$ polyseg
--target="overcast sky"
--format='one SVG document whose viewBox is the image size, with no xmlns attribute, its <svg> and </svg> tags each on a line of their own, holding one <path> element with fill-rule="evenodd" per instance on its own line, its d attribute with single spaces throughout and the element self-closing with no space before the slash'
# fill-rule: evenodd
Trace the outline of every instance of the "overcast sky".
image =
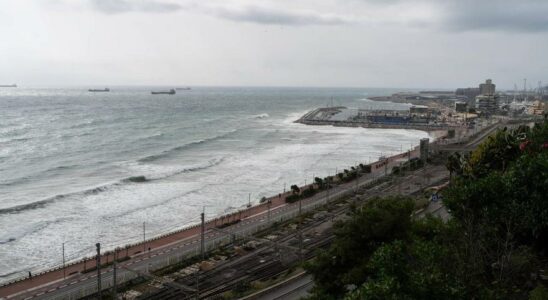
<svg viewBox="0 0 548 300">
<path fill-rule="evenodd" d="M 512 88 L 516 82 L 521 88 L 526 77 L 534 88 L 539 80 L 548 82 L 548 0 L 409 0 L 88 0 L 0 0 L 0 84 L 17 83 L 21 85 L 162 85 L 281 86 L 331 86 L 445 88 L 473 86 L 490 77 L 499 87 Z"/>
</svg>

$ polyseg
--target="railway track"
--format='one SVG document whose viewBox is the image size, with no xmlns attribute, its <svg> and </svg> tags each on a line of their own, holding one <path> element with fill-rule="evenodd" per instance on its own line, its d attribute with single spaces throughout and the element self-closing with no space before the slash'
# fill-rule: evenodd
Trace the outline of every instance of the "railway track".
<svg viewBox="0 0 548 300">
<path fill-rule="evenodd" d="M 263 246 L 243 256 L 218 265 L 212 270 L 189 275 L 175 281 L 198 290 L 198 294 L 180 290 L 171 286 L 166 286 L 153 293 L 138 297 L 139 300 L 180 299 L 220 299 L 222 293 L 240 288 L 247 283 L 269 279 L 287 273 L 288 269 L 297 264 L 300 259 L 299 255 L 288 250 L 282 246 L 296 247 L 292 244 L 298 243 L 298 230 L 272 241 L 281 246 L 277 250 L 273 250 L 273 245 Z M 303 243 L 302 260 L 312 259 L 316 254 L 317 249 L 327 248 L 335 238 L 330 229 L 315 238 L 307 238 Z M 359 202 L 363 203 L 373 197 L 389 194 L 397 189 L 396 182 L 384 182 L 377 185 L 357 192 L 362 196 Z M 348 213 L 350 209 L 347 204 L 334 209 L 325 217 L 302 224 L 303 235 L 324 223 Z M 280 258 L 280 249 L 284 249 L 284 260 Z M 420 176 L 419 171 L 412 172 L 412 176 Z M 398 178 L 394 181 L 405 181 L 407 178 Z M 432 169 L 437 166 L 428 166 Z"/>
</svg>

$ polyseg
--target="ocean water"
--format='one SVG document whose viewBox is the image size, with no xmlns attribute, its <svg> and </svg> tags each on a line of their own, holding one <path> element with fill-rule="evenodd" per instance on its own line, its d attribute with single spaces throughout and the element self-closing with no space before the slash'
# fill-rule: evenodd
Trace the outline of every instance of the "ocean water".
<svg viewBox="0 0 548 300">
<path fill-rule="evenodd" d="M 308 110 L 329 104 L 368 108 L 406 108 L 405 104 L 373 102 L 366 99 L 367 95 L 385 95 L 398 91 L 385 89 L 273 88 L 229 88 L 197 87 L 189 91 L 178 91 L 176 95 L 150 95 L 151 87 L 111 87 L 110 93 L 90 93 L 83 88 L 22 88 L 0 89 L 0 283 L 25 274 L 30 270 L 35 272 L 61 263 L 63 242 L 68 261 L 93 253 L 95 243 L 100 241 L 105 249 L 142 240 L 142 223 L 146 223 L 146 236 L 152 237 L 199 221 L 199 214 L 205 205 L 206 216 L 211 217 L 247 205 L 249 193 L 252 202 L 257 203 L 261 197 L 274 195 L 293 184 L 302 184 L 316 176 L 325 176 L 345 167 L 374 160 L 381 156 L 407 149 L 429 134 L 420 131 L 309 126 L 292 123 Z M 136 176 L 145 176 L 146 182 L 136 182 Z"/>
</svg>

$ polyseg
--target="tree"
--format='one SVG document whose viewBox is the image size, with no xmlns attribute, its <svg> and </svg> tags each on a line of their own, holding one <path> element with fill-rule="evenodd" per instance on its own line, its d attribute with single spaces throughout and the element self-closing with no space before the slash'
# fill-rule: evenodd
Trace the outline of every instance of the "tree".
<svg viewBox="0 0 548 300">
<path fill-rule="evenodd" d="M 357 286 L 362 284 L 370 274 L 367 267 L 367 262 L 371 254 L 379 247 L 385 243 L 397 239 L 406 239 L 411 222 L 410 216 L 415 204 L 411 199 L 399 196 L 371 199 L 362 209 L 353 211 L 351 219 L 346 222 L 335 224 L 335 241 L 328 251 L 320 252 L 315 261 L 306 265 L 306 269 L 313 275 L 316 283 L 314 294 L 317 299 L 342 296 L 346 291 L 345 286 L 353 284 Z"/>
<path fill-rule="evenodd" d="M 450 174 L 450 180 L 452 179 L 454 174 L 461 175 L 463 171 L 463 166 L 462 157 L 457 151 L 449 156 L 446 163 L 446 167 L 448 170 Z"/>
<path fill-rule="evenodd" d="M 324 187 L 324 180 L 320 179 L 322 178 L 316 177 L 315 176 L 315 181 L 316 185 L 320 188 L 318 189 L 323 189 Z"/>
<path fill-rule="evenodd" d="M 294 194 L 300 194 L 300 189 L 297 185 L 293 185 L 291 186 L 292 194 L 296 195 Z"/>
<path fill-rule="evenodd" d="M 544 299 L 547 293 L 545 288 L 531 276 L 547 266 L 548 240 L 548 145 L 548 124 L 537 124 L 533 129 L 521 128 L 513 131 L 503 130 L 496 133 L 469 156 L 452 155 L 446 165 L 452 174 L 453 182 L 443 193 L 445 205 L 450 209 L 452 218 L 445 222 L 436 218 L 412 219 L 413 200 L 401 197 L 375 198 L 361 207 L 352 207 L 349 220 L 334 224 L 335 240 L 328 250 L 320 252 L 316 259 L 304 267 L 313 275 L 315 283 L 310 299 L 450 299 Z"/>
</svg>

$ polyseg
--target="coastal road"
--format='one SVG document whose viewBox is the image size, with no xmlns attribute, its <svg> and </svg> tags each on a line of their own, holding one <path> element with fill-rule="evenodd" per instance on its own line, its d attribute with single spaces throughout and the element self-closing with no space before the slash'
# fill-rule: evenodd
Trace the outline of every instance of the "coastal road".
<svg viewBox="0 0 548 300">
<path fill-rule="evenodd" d="M 144 273 L 159 269 L 199 254 L 200 250 L 200 235 L 196 235 L 134 256 L 124 262 L 118 263 L 117 274 L 117 280 L 118 284 L 138 277 L 137 272 Z M 84 274 L 80 273 L 71 275 L 65 279 L 56 280 L 34 288 L 6 297 L 6 299 L 77 299 L 84 296 L 94 294 L 97 290 L 97 274 L 95 270 Z M 224 231 L 229 231 L 237 235 L 250 235 L 267 227 L 273 222 L 286 220 L 297 216 L 299 212 L 299 202 L 291 204 L 283 204 L 271 209 L 270 213 L 266 210 L 243 219 L 234 225 L 224 228 Z M 346 195 L 350 195 L 356 189 L 384 175 L 382 171 L 362 176 L 358 181 L 339 185 L 317 194 L 310 198 L 302 200 L 300 204 L 303 213 L 314 209 L 324 204 L 328 201 Z M 230 242 L 230 237 L 213 230 L 208 230 L 205 235 L 205 246 L 208 250 L 216 248 L 222 243 Z M 111 287 L 113 280 L 113 267 L 102 268 L 101 275 L 101 285 L 103 290 Z M 392 162 L 389 169 L 398 163 Z"/>
</svg>

